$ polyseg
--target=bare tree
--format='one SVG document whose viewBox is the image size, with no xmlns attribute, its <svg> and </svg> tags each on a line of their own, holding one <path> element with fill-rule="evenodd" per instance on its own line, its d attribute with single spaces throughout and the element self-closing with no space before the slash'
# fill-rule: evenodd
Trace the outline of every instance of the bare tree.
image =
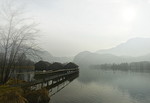
<svg viewBox="0 0 150 103">
<path fill-rule="evenodd" d="M 0 25 L 0 65 L 0 73 L 1 71 L 0 78 L 2 83 L 5 83 L 10 77 L 10 76 L 13 72 L 16 66 L 16 63 L 20 61 L 22 59 L 23 55 L 32 55 L 36 50 L 36 46 L 34 42 L 35 40 L 35 33 L 36 35 L 38 31 L 36 28 L 37 25 L 33 22 L 30 21 L 32 20 L 28 18 L 24 18 L 24 14 L 22 10 L 20 10 L 21 8 L 16 7 L 16 5 L 12 2 L 8 2 L 6 5 L 5 4 L 1 10 L 1 18 L 0 20 L 2 21 Z"/>
</svg>

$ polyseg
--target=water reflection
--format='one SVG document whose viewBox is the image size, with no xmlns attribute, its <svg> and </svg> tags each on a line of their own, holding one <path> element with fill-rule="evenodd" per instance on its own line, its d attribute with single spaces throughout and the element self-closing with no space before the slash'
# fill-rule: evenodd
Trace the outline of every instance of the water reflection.
<svg viewBox="0 0 150 103">
<path fill-rule="evenodd" d="M 60 91 L 68 85 L 75 79 L 79 76 L 79 73 L 75 73 L 72 75 L 63 77 L 66 78 L 59 81 L 56 81 L 56 82 L 50 85 L 46 86 L 46 89 L 48 89 L 50 93 L 50 97 L 54 96 L 54 95 Z"/>
<path fill-rule="evenodd" d="M 67 75 L 56 78 L 48 81 L 37 84 L 31 87 L 32 90 L 39 90 L 43 88 L 45 88 L 49 93 L 49 97 L 50 98 L 57 94 L 59 92 L 68 85 L 75 79 L 79 76 L 79 72 L 77 72 Z M 35 75 L 36 79 L 37 82 L 39 78 L 39 80 L 40 80 L 46 77 L 41 76 L 43 77 L 38 77 Z M 40 94 L 39 97 L 36 98 L 37 103 L 39 102 L 38 100 L 42 94 Z M 45 101 L 44 102 L 44 98 L 43 101 L 40 102 L 41 103 L 41 102 L 44 103 L 49 103 Z M 47 97 L 48 95 L 46 96 L 44 97 Z"/>
<path fill-rule="evenodd" d="M 81 68 L 80 71 L 80 77 L 76 80 L 74 81 L 68 86 L 52 98 L 50 103 L 96 103 L 150 103 L 150 81 L 149 83 L 150 78 L 150 74 L 148 73 L 127 72 L 119 71 L 114 71 L 95 70 L 88 68 Z"/>
<path fill-rule="evenodd" d="M 73 75 L 68 77 L 65 77 L 64 79 L 49 81 L 47 86 L 47 82 L 34 87 L 33 88 L 33 89 L 37 89 L 42 87 L 46 87 L 49 91 L 49 96 L 51 97 L 49 103 L 150 103 L 150 81 L 149 83 L 150 77 L 150 73 L 141 72 L 125 71 L 104 70 L 98 70 L 85 67 L 80 67 L 80 75 L 78 79 L 78 74 Z"/>
</svg>

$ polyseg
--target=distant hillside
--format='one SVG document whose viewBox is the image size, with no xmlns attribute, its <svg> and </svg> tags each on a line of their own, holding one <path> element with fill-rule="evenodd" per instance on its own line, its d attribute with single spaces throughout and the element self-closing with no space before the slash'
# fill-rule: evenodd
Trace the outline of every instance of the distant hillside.
<svg viewBox="0 0 150 103">
<path fill-rule="evenodd" d="M 103 54 L 93 53 L 86 51 L 84 52 L 82 52 L 75 56 L 74 61 L 76 63 L 79 65 L 88 65 L 86 66 L 91 65 L 95 65 L 99 64 L 112 63 L 110 64 L 115 63 L 123 63 L 127 62 L 128 63 L 133 62 L 146 61 L 150 61 L 150 54 L 144 56 L 134 57 L 129 57 L 117 56 L 110 54 Z"/>
<path fill-rule="evenodd" d="M 64 63 L 73 61 L 73 57 L 56 57 L 51 54 L 47 51 L 38 51 L 37 53 L 38 57 L 34 58 L 34 62 L 35 60 L 36 62 L 41 60 L 51 62 L 59 62 Z M 31 58 L 31 57 L 30 56 L 30 58 Z"/>
<path fill-rule="evenodd" d="M 138 56 L 142 56 L 150 53 L 150 38 L 135 38 L 128 40 L 128 41 L 117 46 L 113 48 L 104 50 L 100 50 L 95 53 L 104 54 L 112 54 L 118 56 L 136 56 L 134 57 Z"/>
<path fill-rule="evenodd" d="M 93 53 L 85 51 L 86 52 L 82 52 L 75 56 L 74 61 L 76 63 L 80 65 L 83 65 L 81 64 L 86 65 L 93 65 L 97 64 L 110 63 L 117 62 L 118 63 L 119 62 L 120 63 L 124 61 L 123 58 L 109 54 L 101 54 Z"/>
</svg>

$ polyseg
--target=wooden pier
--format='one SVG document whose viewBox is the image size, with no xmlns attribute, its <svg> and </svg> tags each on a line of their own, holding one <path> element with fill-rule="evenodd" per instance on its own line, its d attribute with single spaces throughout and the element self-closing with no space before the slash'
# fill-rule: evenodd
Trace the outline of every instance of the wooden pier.
<svg viewBox="0 0 150 103">
<path fill-rule="evenodd" d="M 27 83 L 21 84 L 13 85 L 11 86 L 28 87 L 34 87 L 38 85 L 41 85 L 42 88 L 45 83 L 48 87 L 48 85 L 52 85 L 56 82 L 58 82 L 66 79 L 66 77 L 68 77 L 76 73 L 79 73 L 79 69 L 78 68 L 74 68 L 72 69 L 64 69 L 53 71 L 49 70 L 49 71 L 40 72 L 42 71 L 38 72 L 40 71 L 34 72 L 27 72 L 30 73 L 34 73 L 35 75 L 35 80 L 31 81 Z M 20 74 L 24 74 L 22 73 L 16 73 L 20 75 Z"/>
</svg>

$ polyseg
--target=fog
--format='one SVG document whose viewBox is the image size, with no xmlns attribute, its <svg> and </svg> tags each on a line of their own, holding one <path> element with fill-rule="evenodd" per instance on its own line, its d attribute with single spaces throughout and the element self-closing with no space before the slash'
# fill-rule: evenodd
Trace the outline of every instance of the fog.
<svg viewBox="0 0 150 103">
<path fill-rule="evenodd" d="M 80 52 L 85 50 L 94 52 L 102 49 L 106 49 L 114 47 L 132 38 L 138 37 L 142 37 L 149 38 L 150 36 L 150 31 L 149 27 L 150 23 L 150 0 L 13 0 L 19 3 L 24 3 L 27 7 L 27 14 L 34 18 L 37 23 L 39 23 L 40 37 L 38 38 L 39 42 L 39 46 L 43 48 L 44 50 L 49 51 L 52 55 L 57 56 L 74 56 Z M 0 0 L 1 2 L 6 0 Z"/>
<path fill-rule="evenodd" d="M 15 90 L 1 93 L 0 101 L 7 100 L 9 97 L 11 101 L 11 95 L 16 94 L 14 101 L 18 99 L 21 101 L 32 101 L 32 97 L 33 96 L 38 98 L 34 98 L 35 100 L 41 102 L 58 103 L 150 103 L 150 23 L 150 0 L 0 0 L 0 84 L 6 84 L 10 87 L 16 86 L 16 89 L 15 93 L 12 92 Z M 30 88 L 22 95 L 19 93 L 20 89 L 17 88 L 21 86 Z M 8 2 L 7 8 L 3 7 L 3 2 Z M 48 85 L 48 88 L 41 89 L 37 87 L 43 88 L 44 85 Z M 21 4 L 19 10 L 15 8 Z M 2 85 L 0 90 L 6 91 L 8 90 L 3 90 L 3 85 Z M 51 97 L 50 102 L 47 96 Z M 10 4 L 15 3 L 14 7 Z M 6 95 L 10 92 L 13 94 Z M 75 77 L 78 77 L 74 82 Z M 23 19 L 28 17 L 30 19 Z M 19 80 L 21 79 L 26 80 L 26 81 Z M 29 89 L 33 90 L 32 93 Z M 50 90 L 46 89 L 50 88 Z"/>
</svg>

